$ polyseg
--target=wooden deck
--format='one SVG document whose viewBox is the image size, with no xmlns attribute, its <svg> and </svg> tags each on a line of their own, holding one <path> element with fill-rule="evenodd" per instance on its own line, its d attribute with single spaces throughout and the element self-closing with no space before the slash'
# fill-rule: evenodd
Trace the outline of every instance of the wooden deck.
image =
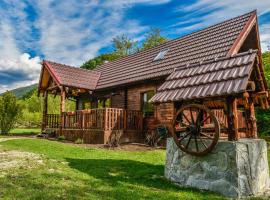
<svg viewBox="0 0 270 200">
<path fill-rule="evenodd" d="M 127 141 L 128 138 L 134 138 L 131 140 L 135 141 L 140 139 L 142 135 L 143 125 L 143 117 L 141 111 L 133 110 L 129 110 L 114 108 L 100 108 L 102 109 L 97 109 L 81 110 L 73 112 L 63 112 L 62 115 L 58 114 L 47 114 L 44 118 L 44 129 L 51 129 L 56 130 L 57 134 L 63 134 L 67 139 L 74 140 L 78 138 L 82 138 L 88 143 L 106 143 L 110 134 L 114 131 L 123 131 L 122 140 Z"/>
</svg>

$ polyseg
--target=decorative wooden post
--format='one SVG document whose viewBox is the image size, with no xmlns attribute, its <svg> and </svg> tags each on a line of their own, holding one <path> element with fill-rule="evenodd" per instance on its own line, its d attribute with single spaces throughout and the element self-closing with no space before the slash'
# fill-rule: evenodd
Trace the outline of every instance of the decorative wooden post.
<svg viewBox="0 0 270 200">
<path fill-rule="evenodd" d="M 254 104 L 252 98 L 250 98 L 249 101 L 249 113 L 248 120 L 250 133 L 250 137 L 257 138 L 257 130 L 256 119 L 255 115 Z"/>
<path fill-rule="evenodd" d="M 60 109 L 60 117 L 61 121 L 60 124 L 60 135 L 62 135 L 62 129 L 64 126 L 64 120 L 65 104 L 65 99 L 66 95 L 65 91 L 63 87 L 61 87 L 61 94 Z"/>
<path fill-rule="evenodd" d="M 239 140 L 238 125 L 238 120 L 237 103 L 237 99 L 234 97 L 228 97 L 226 100 L 227 109 L 227 113 L 228 129 L 228 140 L 231 141 L 235 140 Z"/>
<path fill-rule="evenodd" d="M 48 107 L 48 94 L 47 89 L 44 93 L 44 98 L 43 107 L 43 111 L 42 126 L 42 131 L 44 131 L 46 127 L 47 123 L 47 119 Z"/>
</svg>

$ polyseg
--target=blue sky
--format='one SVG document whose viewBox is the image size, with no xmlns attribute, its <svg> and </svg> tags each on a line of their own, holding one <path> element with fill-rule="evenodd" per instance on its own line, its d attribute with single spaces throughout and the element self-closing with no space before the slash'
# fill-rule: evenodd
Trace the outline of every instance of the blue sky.
<svg viewBox="0 0 270 200">
<path fill-rule="evenodd" d="M 195 31 L 225 20 L 251 11 L 257 8 L 259 21 L 261 44 L 264 52 L 270 44 L 270 0 L 226 0 L 221 1 L 215 0 L 193 0 L 189 1 L 179 0 L 112 0 L 105 1 L 91 0 L 61 0 L 57 1 L 47 0 L 0 0 L 0 93 L 6 90 L 28 85 L 38 82 L 40 70 L 40 63 L 42 59 L 47 59 L 72 65 L 79 66 L 85 61 L 95 56 L 110 50 L 112 38 L 118 35 L 125 34 L 137 41 L 141 41 L 148 30 L 152 27 L 157 27 L 161 29 L 164 36 L 172 39 Z"/>
</svg>

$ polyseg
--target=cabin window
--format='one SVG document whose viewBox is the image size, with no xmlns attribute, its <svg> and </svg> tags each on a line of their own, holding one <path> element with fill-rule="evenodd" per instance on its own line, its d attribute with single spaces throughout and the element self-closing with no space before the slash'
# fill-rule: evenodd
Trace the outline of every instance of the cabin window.
<svg viewBox="0 0 270 200">
<path fill-rule="evenodd" d="M 156 93 L 152 90 L 150 91 L 146 91 L 148 92 L 141 93 L 141 111 L 143 112 L 143 116 L 145 117 L 149 116 L 153 116 L 154 112 L 154 106 L 151 102 L 150 104 L 149 101 L 154 95 Z"/>
</svg>

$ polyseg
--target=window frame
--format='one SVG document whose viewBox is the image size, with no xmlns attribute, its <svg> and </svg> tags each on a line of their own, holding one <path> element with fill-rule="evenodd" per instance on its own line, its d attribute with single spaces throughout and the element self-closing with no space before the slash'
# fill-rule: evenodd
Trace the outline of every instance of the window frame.
<svg viewBox="0 0 270 200">
<path fill-rule="evenodd" d="M 140 95 L 140 109 L 143 114 L 143 117 L 150 117 L 154 116 L 155 110 L 155 108 L 153 104 L 149 102 L 148 101 L 154 96 L 156 91 L 153 89 L 154 90 L 149 90 L 141 92 Z M 148 96 L 151 91 L 152 95 L 153 96 L 148 97 Z M 145 95 L 144 97 L 145 93 L 147 95 L 146 98 L 147 99 L 145 102 Z M 147 109 L 151 109 L 151 111 L 146 111 Z"/>
</svg>

